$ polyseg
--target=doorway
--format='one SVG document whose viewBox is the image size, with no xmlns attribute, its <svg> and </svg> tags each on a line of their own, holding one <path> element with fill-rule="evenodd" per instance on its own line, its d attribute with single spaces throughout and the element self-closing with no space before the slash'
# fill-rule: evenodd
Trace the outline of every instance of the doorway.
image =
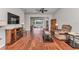
<svg viewBox="0 0 79 59">
<path fill-rule="evenodd" d="M 55 31 L 57 28 L 56 24 L 56 22 L 57 24 L 56 19 L 52 19 L 51 22 L 51 31 Z"/>
<path fill-rule="evenodd" d="M 42 31 L 44 27 L 44 17 L 30 17 L 30 29 L 32 34 L 34 34 Z"/>
</svg>

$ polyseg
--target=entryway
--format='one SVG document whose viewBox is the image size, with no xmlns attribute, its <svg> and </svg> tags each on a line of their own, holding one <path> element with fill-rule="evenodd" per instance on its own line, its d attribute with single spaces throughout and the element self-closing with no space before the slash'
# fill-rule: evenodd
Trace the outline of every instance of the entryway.
<svg viewBox="0 0 79 59">
<path fill-rule="evenodd" d="M 41 30 L 45 28 L 49 30 L 49 24 L 48 17 L 30 17 L 30 28 L 31 32 L 33 29 L 37 29 Z"/>
</svg>

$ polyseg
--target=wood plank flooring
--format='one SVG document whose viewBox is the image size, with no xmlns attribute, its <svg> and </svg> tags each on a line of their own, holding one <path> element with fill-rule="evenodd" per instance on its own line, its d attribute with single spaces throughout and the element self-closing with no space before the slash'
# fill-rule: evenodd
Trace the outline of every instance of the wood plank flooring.
<svg viewBox="0 0 79 59">
<path fill-rule="evenodd" d="M 27 34 L 25 33 L 23 37 L 13 44 L 0 49 L 5 50 L 75 50 L 73 48 L 68 45 L 63 41 L 58 40 L 56 39 L 52 39 L 55 41 L 51 42 L 43 42 L 42 35 L 42 33 L 40 29 L 36 29 L 32 32 L 34 33 L 27 32 Z"/>
</svg>

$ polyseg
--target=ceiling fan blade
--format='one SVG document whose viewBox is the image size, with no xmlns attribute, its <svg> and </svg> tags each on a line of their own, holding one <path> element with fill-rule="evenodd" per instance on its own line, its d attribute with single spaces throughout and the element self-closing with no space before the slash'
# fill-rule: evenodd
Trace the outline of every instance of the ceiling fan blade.
<svg viewBox="0 0 79 59">
<path fill-rule="evenodd" d="M 47 12 L 49 10 L 43 10 Z"/>
<path fill-rule="evenodd" d="M 49 10 L 47 10 L 43 8 L 39 9 L 36 9 L 36 11 L 43 13 L 47 12 Z"/>
</svg>

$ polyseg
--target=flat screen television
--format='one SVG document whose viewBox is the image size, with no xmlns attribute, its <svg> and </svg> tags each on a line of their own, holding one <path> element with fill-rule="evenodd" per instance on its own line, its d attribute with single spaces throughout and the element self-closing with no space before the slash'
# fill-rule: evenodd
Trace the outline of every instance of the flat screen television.
<svg viewBox="0 0 79 59">
<path fill-rule="evenodd" d="M 18 15 L 13 14 L 9 12 L 8 13 L 8 24 L 19 24 L 20 18 Z"/>
</svg>

